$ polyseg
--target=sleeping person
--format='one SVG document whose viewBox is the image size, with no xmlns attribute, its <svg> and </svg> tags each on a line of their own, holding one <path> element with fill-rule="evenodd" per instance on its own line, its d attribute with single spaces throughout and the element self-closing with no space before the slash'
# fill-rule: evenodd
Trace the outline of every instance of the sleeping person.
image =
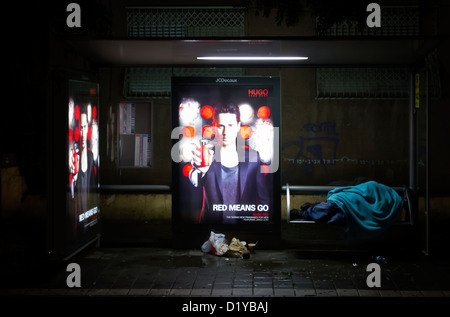
<svg viewBox="0 0 450 317">
<path fill-rule="evenodd" d="M 345 234 L 348 242 L 354 242 L 373 238 L 381 234 L 395 222 L 397 217 L 403 206 L 403 200 L 394 189 L 374 181 L 370 181 L 357 185 L 336 188 L 328 192 L 327 201 L 315 204 L 307 203 L 301 206 L 301 210 L 294 209 L 290 211 L 290 215 L 291 219 L 302 219 L 341 225 L 345 226 Z"/>
</svg>

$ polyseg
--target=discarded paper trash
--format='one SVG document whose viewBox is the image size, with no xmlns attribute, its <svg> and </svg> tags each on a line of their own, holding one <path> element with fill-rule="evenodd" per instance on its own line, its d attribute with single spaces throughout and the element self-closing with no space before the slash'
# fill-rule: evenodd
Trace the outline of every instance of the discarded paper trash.
<svg viewBox="0 0 450 317">
<path fill-rule="evenodd" d="M 229 257 L 240 257 L 248 254 L 249 259 L 249 253 L 245 245 L 245 242 L 241 242 L 238 238 L 233 237 L 230 244 L 228 244 L 224 234 L 211 231 L 210 236 L 208 240 L 204 242 L 201 248 L 202 252 L 208 253 L 210 252 L 216 255 L 221 256 L 225 254 Z"/>
<path fill-rule="evenodd" d="M 233 239 L 232 239 L 227 252 L 226 255 L 230 257 L 239 257 L 244 253 L 242 252 L 247 251 L 247 249 L 244 245 L 240 240 L 233 237 Z"/>
</svg>

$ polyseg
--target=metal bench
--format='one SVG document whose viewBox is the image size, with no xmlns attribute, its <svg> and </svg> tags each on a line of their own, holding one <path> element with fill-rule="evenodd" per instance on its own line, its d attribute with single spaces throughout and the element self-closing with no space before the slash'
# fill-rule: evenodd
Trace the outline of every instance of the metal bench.
<svg viewBox="0 0 450 317">
<path fill-rule="evenodd" d="M 286 192 L 287 214 L 287 223 L 292 224 L 313 224 L 317 222 L 313 221 L 301 219 L 290 219 L 291 202 L 290 201 L 291 193 L 306 194 L 327 194 L 329 191 L 342 186 L 292 186 L 287 183 L 286 182 L 286 186 L 282 186 L 282 190 Z M 414 225 L 413 208 L 411 197 L 410 189 L 406 187 L 392 187 L 403 199 L 404 202 L 403 207 L 407 211 L 406 216 L 404 221 L 399 221 L 396 223 L 403 225 Z"/>
</svg>

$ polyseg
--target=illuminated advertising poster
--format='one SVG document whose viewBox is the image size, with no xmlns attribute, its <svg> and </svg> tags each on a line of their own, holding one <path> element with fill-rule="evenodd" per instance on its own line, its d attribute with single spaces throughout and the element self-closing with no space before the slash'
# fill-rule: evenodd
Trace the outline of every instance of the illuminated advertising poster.
<svg viewBox="0 0 450 317">
<path fill-rule="evenodd" d="M 217 228 L 234 226 L 247 228 L 266 227 L 278 224 L 280 217 L 279 152 L 280 97 L 279 78 L 253 77 L 219 78 L 213 77 L 200 78 L 172 78 L 173 144 L 171 155 L 173 162 L 173 220 L 182 226 L 196 224 Z"/>
<path fill-rule="evenodd" d="M 80 81 L 69 81 L 68 119 L 67 134 L 67 180 L 68 190 L 66 202 L 67 238 L 67 245 L 68 249 L 75 248 L 95 236 L 98 231 L 98 224 L 100 215 L 99 204 L 99 166 L 100 162 L 99 153 L 98 84 Z"/>
</svg>

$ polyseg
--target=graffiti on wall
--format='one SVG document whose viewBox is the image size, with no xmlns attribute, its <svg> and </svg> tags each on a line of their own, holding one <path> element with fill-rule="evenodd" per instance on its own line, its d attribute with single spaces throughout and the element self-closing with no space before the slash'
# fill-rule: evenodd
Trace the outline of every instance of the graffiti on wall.
<svg viewBox="0 0 450 317">
<path fill-rule="evenodd" d="M 291 153 L 295 153 L 295 155 L 290 157 L 283 156 L 283 161 L 291 166 L 296 165 L 300 165 L 307 176 L 312 175 L 314 170 L 318 165 L 324 168 L 329 165 L 335 165 L 337 157 L 336 158 L 339 142 L 339 135 L 337 132 L 335 122 L 321 122 L 319 123 L 308 123 L 303 126 L 305 131 L 310 135 L 314 134 L 317 136 L 310 136 L 306 137 L 301 135 L 297 140 L 286 142 L 282 147 L 282 153 L 289 151 Z M 290 168 L 288 168 L 285 173 L 289 172 Z"/>
<path fill-rule="evenodd" d="M 282 176 L 288 176 L 292 171 L 296 171 L 300 168 L 304 176 L 313 176 L 320 168 L 326 174 L 328 174 L 328 168 L 336 166 L 339 164 L 347 164 L 370 167 L 383 166 L 388 166 L 397 167 L 405 164 L 408 160 L 390 159 L 363 158 L 356 158 L 345 156 L 338 156 L 338 150 L 340 139 L 336 122 L 308 123 L 303 125 L 303 129 L 308 136 L 300 135 L 297 140 L 287 142 L 282 145 L 282 161 L 285 166 Z"/>
</svg>

